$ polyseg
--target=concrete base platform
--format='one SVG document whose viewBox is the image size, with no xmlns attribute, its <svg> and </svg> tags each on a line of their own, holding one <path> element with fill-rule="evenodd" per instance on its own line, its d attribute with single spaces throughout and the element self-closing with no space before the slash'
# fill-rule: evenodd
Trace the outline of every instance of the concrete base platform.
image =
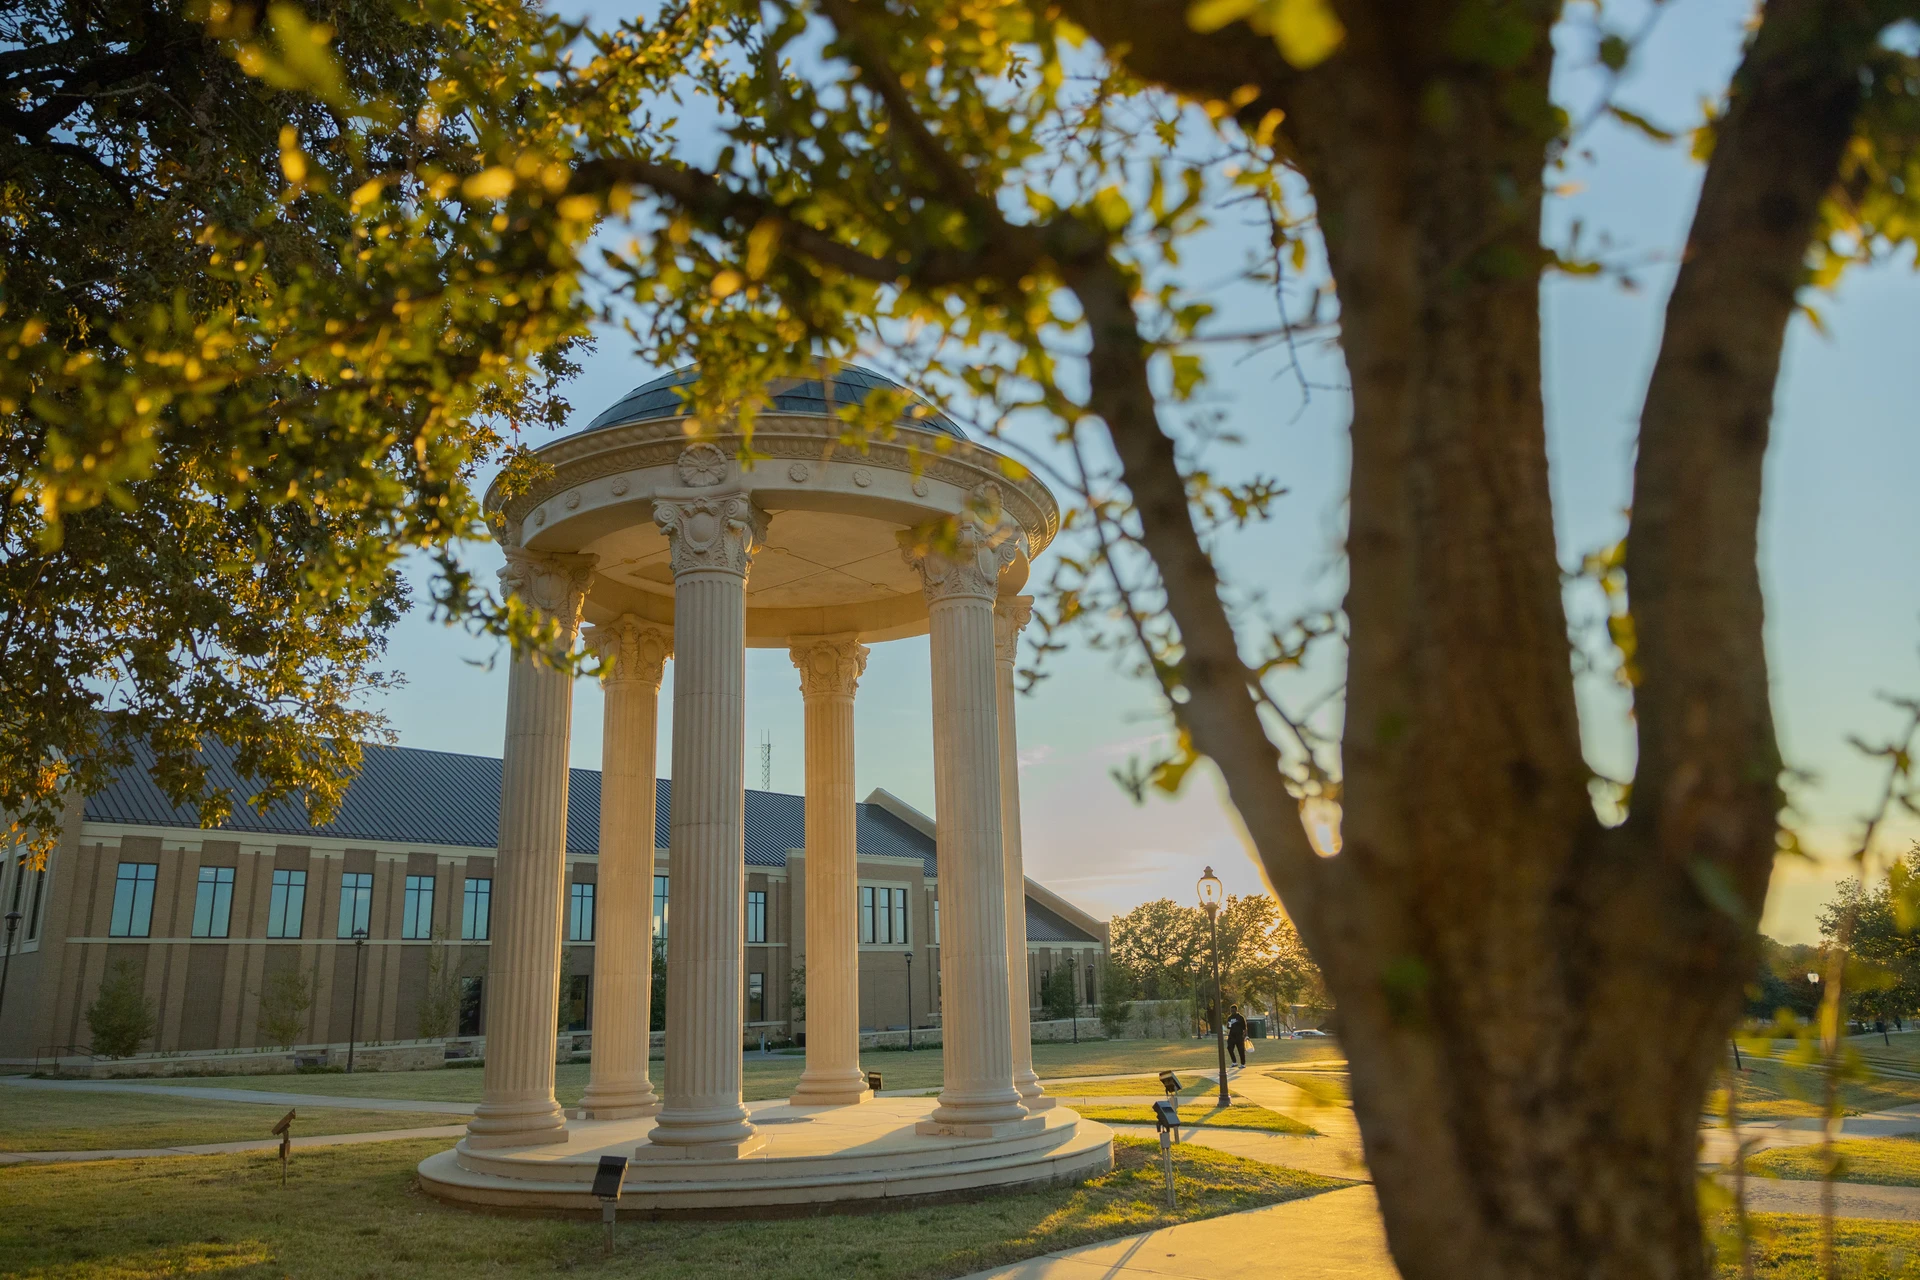
<svg viewBox="0 0 1920 1280">
<path fill-rule="evenodd" d="M 797 1107 L 783 1100 L 748 1104 L 765 1145 L 743 1157 L 630 1163 L 619 1211 L 624 1216 L 752 1217 L 876 1208 L 886 1204 L 1040 1183 L 1078 1181 L 1112 1167 L 1112 1131 L 1063 1107 L 1051 1109 L 1017 1134 L 994 1137 L 930 1136 L 916 1131 L 938 1102 L 932 1098 L 885 1098 L 850 1107 Z M 621 1120 L 568 1122 L 567 1143 L 513 1148 L 474 1148 L 466 1141 L 419 1164 L 420 1186 L 439 1199 L 495 1211 L 600 1216 L 590 1187 L 601 1155 L 635 1156 L 654 1124 L 651 1117 Z"/>
</svg>

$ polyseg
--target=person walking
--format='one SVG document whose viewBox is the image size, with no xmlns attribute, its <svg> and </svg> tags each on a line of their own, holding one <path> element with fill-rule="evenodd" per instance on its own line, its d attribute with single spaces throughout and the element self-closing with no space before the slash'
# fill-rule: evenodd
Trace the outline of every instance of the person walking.
<svg viewBox="0 0 1920 1280">
<path fill-rule="evenodd" d="M 1229 1060 L 1244 1069 L 1246 1063 L 1246 1044 L 1247 1024 L 1246 1020 L 1239 1010 L 1238 1004 L 1230 1005 L 1230 1011 L 1226 1022 L 1227 1044 Z"/>
</svg>

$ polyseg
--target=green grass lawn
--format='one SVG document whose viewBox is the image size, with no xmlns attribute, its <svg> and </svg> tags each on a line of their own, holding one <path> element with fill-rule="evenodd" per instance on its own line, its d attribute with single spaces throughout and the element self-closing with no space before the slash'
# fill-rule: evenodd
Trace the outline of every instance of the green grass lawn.
<svg viewBox="0 0 1920 1280">
<path fill-rule="evenodd" d="M 130 1149 L 264 1139 L 287 1110 L 284 1106 L 156 1096 L 145 1094 L 0 1088 L 0 1152 Z M 428 1113 L 311 1108 L 300 1112 L 293 1126 L 297 1137 L 460 1124 L 459 1116 Z"/>
<path fill-rule="evenodd" d="M 1130 1096 L 1152 1095 L 1156 1097 L 1164 1096 L 1164 1089 L 1156 1075 L 1089 1080 L 1073 1083 L 1048 1083 L 1043 1090 L 1045 1095 L 1068 1097 Z M 1183 1085 L 1180 1091 L 1182 1097 L 1215 1090 L 1218 1086 L 1213 1080 L 1199 1079 Z"/>
<path fill-rule="evenodd" d="M 1304 1136 L 1315 1136 L 1318 1131 L 1303 1122 L 1254 1104 L 1235 1103 L 1225 1108 L 1188 1105 L 1181 1108 L 1182 1127 L 1201 1127 L 1244 1129 Z M 1151 1125 L 1156 1122 L 1148 1106 L 1112 1106 L 1096 1105 L 1074 1108 L 1084 1118 L 1104 1123 Z"/>
<path fill-rule="evenodd" d="M 865 1214 L 733 1223 L 690 1221 L 621 1224 L 617 1258 L 602 1260 L 599 1222 L 504 1218 L 443 1206 L 415 1188 L 414 1166 L 445 1143 L 405 1142 L 296 1152 L 290 1189 L 278 1188 L 277 1162 L 269 1156 L 220 1156 L 0 1170 L 0 1230 L 6 1271 L 64 1280 L 128 1280 L 207 1272 L 240 1278 L 289 1276 L 318 1280 L 406 1275 L 411 1280 L 572 1272 L 663 1280 L 717 1280 L 764 1275 L 806 1280 L 885 1280 L 957 1276 L 1049 1251 L 1315 1194 L 1349 1184 L 1190 1146 L 1174 1151 L 1180 1209 L 1164 1209 L 1156 1143 L 1119 1138 L 1115 1171 L 1083 1185 L 1027 1189 L 978 1201 Z"/>
<path fill-rule="evenodd" d="M 1816 1116 L 1824 1114 L 1823 1097 L 1824 1082 L 1817 1067 L 1800 1065 L 1777 1058 L 1759 1058 L 1748 1055 L 1745 1059 L 1747 1069 L 1741 1073 L 1737 1098 L 1739 1114 L 1744 1121 Z M 1851 1115 L 1920 1103 L 1920 1080 L 1880 1079 L 1843 1083 L 1840 1092 L 1844 1112 Z M 1724 1116 L 1724 1089 L 1717 1086 L 1708 1099 L 1708 1115 Z"/>
<path fill-rule="evenodd" d="M 1266 1073 L 1270 1078 L 1299 1088 L 1314 1102 L 1323 1105 L 1337 1105 L 1351 1103 L 1349 1079 L 1345 1072 L 1275 1070 Z"/>
<path fill-rule="evenodd" d="M 1920 1280 L 1920 1223 L 1851 1219 L 1839 1219 L 1836 1224 L 1837 1272 L 1850 1280 Z M 1752 1216 L 1756 1280 L 1821 1280 L 1820 1255 L 1821 1221 L 1817 1216 L 1761 1214 Z M 1730 1245 L 1719 1260 L 1719 1275 L 1727 1280 L 1740 1276 L 1739 1258 Z"/>
<path fill-rule="evenodd" d="M 167 1081 L 182 1087 L 216 1087 L 332 1096 L 479 1102 L 483 1073 L 478 1067 L 406 1072 L 215 1077 L 198 1077 Z M 1169 1069 L 1188 1071 L 1215 1067 L 1217 1051 L 1212 1041 L 1116 1041 L 1034 1044 L 1035 1071 L 1043 1077 L 1134 1074 Z M 873 1051 L 862 1054 L 863 1069 L 881 1072 L 885 1089 L 935 1089 L 942 1083 L 942 1052 L 937 1048 L 908 1051 Z M 744 1065 L 743 1092 L 749 1102 L 789 1096 L 805 1067 L 803 1055 L 748 1060 Z M 1299 1055 L 1286 1061 L 1339 1061 L 1341 1052 L 1332 1040 L 1257 1042 Z M 587 1085 L 589 1067 L 584 1062 L 558 1066 L 555 1093 L 562 1105 L 576 1105 Z M 650 1067 L 656 1090 L 664 1083 L 664 1064 L 656 1060 Z"/>
<path fill-rule="evenodd" d="M 1835 1144 L 1835 1151 L 1842 1162 L 1836 1179 L 1840 1181 L 1897 1186 L 1920 1186 L 1920 1135 L 1904 1135 L 1895 1137 L 1843 1139 Z M 1818 1145 L 1775 1148 L 1758 1153 L 1748 1160 L 1749 1173 L 1794 1180 L 1819 1180 L 1825 1177 L 1822 1152 Z"/>
</svg>

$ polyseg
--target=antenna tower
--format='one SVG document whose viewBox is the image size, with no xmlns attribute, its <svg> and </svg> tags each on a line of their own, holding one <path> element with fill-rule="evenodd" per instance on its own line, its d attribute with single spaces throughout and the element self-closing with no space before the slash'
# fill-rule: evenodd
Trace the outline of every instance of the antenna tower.
<svg viewBox="0 0 1920 1280">
<path fill-rule="evenodd" d="M 771 761 L 773 748 L 770 731 L 763 731 L 760 744 L 761 790 L 766 791 L 771 791 Z"/>
</svg>

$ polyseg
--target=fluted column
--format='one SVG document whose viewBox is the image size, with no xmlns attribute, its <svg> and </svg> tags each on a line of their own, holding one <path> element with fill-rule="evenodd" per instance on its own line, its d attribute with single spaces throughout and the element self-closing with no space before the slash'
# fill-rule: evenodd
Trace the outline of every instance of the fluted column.
<svg viewBox="0 0 1920 1280">
<path fill-rule="evenodd" d="M 1044 1096 L 1032 1063 L 1030 988 L 1029 984 L 1014 675 L 1019 634 L 1032 618 L 1032 597 L 999 597 L 995 609 L 995 655 L 999 745 L 999 764 L 1007 950 L 1006 954 L 1013 1061 L 1013 1081 L 1028 1111 L 1051 1109 L 1055 1099 Z"/>
<path fill-rule="evenodd" d="M 651 991 L 651 891 L 655 856 L 657 703 L 666 661 L 672 650 L 672 633 L 627 613 L 610 624 L 589 628 L 585 639 L 603 661 L 604 714 L 593 1002 L 593 1034 L 590 1079 L 581 1104 L 585 1118 L 603 1120 L 654 1114 L 660 1104 L 648 1076 Z"/>
<path fill-rule="evenodd" d="M 561 910 L 563 898 L 572 677 L 543 654 L 516 648 L 511 662 L 487 980 L 487 1045 L 482 1098 L 468 1127 L 468 1146 L 493 1147 L 566 1142 L 565 1118 L 554 1098 Z M 558 626 L 557 645 L 571 650 L 594 560 L 591 556 L 538 554 L 508 547 L 503 589 Z"/>
<path fill-rule="evenodd" d="M 965 1135 L 996 1135 L 1043 1122 L 1028 1115 L 1013 1084 L 1001 819 L 1000 750 L 994 663 L 994 606 L 999 576 L 1014 557 L 1017 531 L 1000 520 L 996 492 L 987 492 L 945 528 L 902 538 L 907 561 L 920 572 L 929 606 L 933 700 L 938 887 L 942 910 L 941 966 L 944 1085 L 937 1105 L 922 1132 Z"/>
<path fill-rule="evenodd" d="M 669 537 L 675 588 L 675 675 L 670 826 L 673 922 L 668 941 L 665 1098 L 642 1158 L 690 1155 L 744 1154 L 765 1142 L 752 1127 L 742 1100 L 744 853 L 744 705 L 745 583 L 752 558 L 765 535 L 765 519 L 742 490 L 715 488 L 664 493 L 655 503 L 655 518 Z M 704 478 L 701 469 L 682 465 L 682 477 Z"/>
<path fill-rule="evenodd" d="M 856 815 L 854 765 L 854 696 L 869 650 L 847 635 L 794 639 L 791 659 L 800 672 L 805 712 L 806 1066 L 791 1101 L 796 1105 L 831 1106 L 859 1103 L 870 1097 L 859 1060 Z"/>
</svg>

